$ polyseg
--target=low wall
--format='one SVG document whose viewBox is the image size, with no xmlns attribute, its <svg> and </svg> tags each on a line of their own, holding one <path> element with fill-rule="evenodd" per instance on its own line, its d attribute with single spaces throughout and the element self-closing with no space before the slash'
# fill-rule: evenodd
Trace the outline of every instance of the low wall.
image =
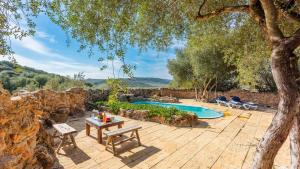
<svg viewBox="0 0 300 169">
<path fill-rule="evenodd" d="M 232 91 L 220 92 L 211 92 L 209 95 L 209 99 L 217 98 L 215 97 L 218 96 L 223 95 L 230 99 L 230 96 L 238 96 L 244 101 L 249 101 L 268 106 L 273 107 L 277 107 L 277 106 L 279 102 L 279 98 L 277 94 L 276 93 L 272 93 L 262 92 L 261 93 L 255 92 L 251 92 L 243 90 L 230 90 Z M 195 94 L 194 90 L 186 89 L 174 89 L 162 88 L 160 89 L 133 89 L 129 90 L 129 94 L 130 92 L 136 96 L 150 97 L 154 95 L 161 96 L 171 96 L 183 99 L 193 99 L 195 98 Z"/>
</svg>

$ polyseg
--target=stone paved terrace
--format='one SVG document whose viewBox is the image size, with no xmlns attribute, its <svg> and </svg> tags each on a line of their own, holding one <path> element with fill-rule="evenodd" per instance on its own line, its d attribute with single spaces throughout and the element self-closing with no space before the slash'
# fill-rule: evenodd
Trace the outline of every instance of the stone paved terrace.
<svg viewBox="0 0 300 169">
<path fill-rule="evenodd" d="M 91 132 L 92 137 L 86 136 L 84 118 L 74 119 L 70 119 L 68 124 L 76 128 L 79 132 L 75 138 L 79 149 L 73 149 L 70 147 L 63 148 L 57 156 L 62 167 L 73 169 L 89 169 L 87 168 L 103 169 L 154 168 L 152 169 L 177 168 L 189 169 L 198 168 L 231 169 L 250 168 L 256 145 L 270 123 L 273 116 L 271 112 L 251 111 L 247 111 L 235 109 L 229 109 L 225 107 L 211 104 L 195 102 L 192 100 L 181 100 L 184 104 L 195 105 L 200 105 L 224 112 L 228 110 L 232 115 L 222 118 L 207 120 L 201 120 L 200 124 L 192 128 L 179 128 L 156 123 L 133 120 L 125 118 L 125 125 L 136 124 L 140 124 L 142 128 L 140 135 L 143 146 L 138 147 L 131 143 L 126 143 L 117 149 L 122 153 L 118 156 L 114 156 L 109 152 L 105 150 L 105 146 L 97 143 L 96 138 L 96 130 L 93 128 Z M 281 149 L 275 160 L 274 168 L 289 168 L 289 148 L 286 142 Z M 250 118 L 241 118 L 239 115 L 250 112 Z"/>
</svg>

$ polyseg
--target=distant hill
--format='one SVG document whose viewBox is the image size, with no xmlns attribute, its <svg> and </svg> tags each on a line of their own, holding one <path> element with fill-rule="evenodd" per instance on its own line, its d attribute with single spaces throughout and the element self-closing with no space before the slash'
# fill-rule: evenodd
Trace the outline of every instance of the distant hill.
<svg viewBox="0 0 300 169">
<path fill-rule="evenodd" d="M 158 78 L 139 77 L 134 77 L 136 78 L 122 78 L 121 80 L 125 82 L 130 88 L 156 88 L 167 87 L 169 84 L 171 80 Z M 91 83 L 100 88 L 107 88 L 107 86 L 105 82 L 105 79 L 86 79 L 86 83 L 87 82 Z"/>
<path fill-rule="evenodd" d="M 84 81 L 75 80 L 69 77 L 62 76 L 36 69 L 25 66 L 22 66 L 18 64 L 14 64 L 10 62 L 6 61 L 0 61 L 0 80 L 3 84 L 3 87 L 11 92 L 18 90 L 27 89 L 25 90 L 33 91 L 38 89 L 45 88 L 56 90 L 64 90 L 71 87 L 81 87 L 92 86 L 88 84 L 87 83 L 86 85 Z"/>
<path fill-rule="evenodd" d="M 71 87 L 82 87 L 103 88 L 107 88 L 107 86 L 104 79 L 87 79 L 84 81 L 79 82 L 79 81 L 69 77 L 62 76 L 28 67 L 16 64 L 6 61 L 0 61 L 0 81 L 2 81 L 4 88 L 12 92 L 12 91 L 24 89 L 32 91 L 32 90 L 36 90 L 42 88 L 48 88 L 56 90 L 64 90 Z M 135 77 L 137 78 L 123 78 L 122 80 L 131 88 L 155 88 L 166 87 L 170 84 L 170 80 L 157 78 Z"/>
</svg>

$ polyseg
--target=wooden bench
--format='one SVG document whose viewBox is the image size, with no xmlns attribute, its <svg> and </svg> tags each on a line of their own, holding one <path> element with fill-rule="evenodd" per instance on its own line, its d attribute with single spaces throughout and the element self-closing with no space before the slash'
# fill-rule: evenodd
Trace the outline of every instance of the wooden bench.
<svg viewBox="0 0 300 169">
<path fill-rule="evenodd" d="M 75 142 L 74 136 L 72 134 L 77 132 L 77 130 L 65 123 L 60 123 L 62 124 L 54 124 L 53 126 L 55 130 L 53 135 L 53 139 L 57 137 L 57 139 L 58 137 L 61 141 L 56 151 L 59 152 L 60 148 L 64 146 L 64 145 L 73 144 L 75 148 L 77 146 Z M 68 135 L 71 140 L 71 142 L 68 141 Z"/>
<path fill-rule="evenodd" d="M 142 128 L 141 126 L 135 125 L 131 125 L 133 126 L 129 126 L 122 128 L 110 131 L 103 132 L 105 133 L 103 134 L 107 136 L 106 149 L 107 151 L 110 144 L 112 145 L 113 154 L 116 155 L 117 155 L 115 148 L 115 146 L 123 143 L 124 142 L 132 140 L 135 138 L 137 139 L 139 147 L 141 144 L 138 132 L 138 130 Z M 131 133 L 130 137 L 124 138 L 116 142 L 116 137 L 123 135 L 121 134 L 129 133 L 130 131 Z"/>
</svg>

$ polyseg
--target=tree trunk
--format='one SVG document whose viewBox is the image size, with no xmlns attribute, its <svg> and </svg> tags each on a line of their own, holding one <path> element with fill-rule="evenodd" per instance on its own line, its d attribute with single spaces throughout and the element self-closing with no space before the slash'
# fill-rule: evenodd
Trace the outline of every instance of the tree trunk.
<svg viewBox="0 0 300 169">
<path fill-rule="evenodd" d="M 276 155 L 278 151 L 287 138 L 290 131 L 294 123 L 293 124 L 294 117 L 298 114 L 300 105 L 299 100 L 299 93 L 296 81 L 296 75 L 298 72 L 298 67 L 295 67 L 297 60 L 294 55 L 284 43 L 282 43 L 277 46 L 273 47 L 272 54 L 272 71 L 275 82 L 278 89 L 278 93 L 280 98 L 280 101 L 278 106 L 278 110 L 273 119 L 271 124 L 263 137 L 257 147 L 256 152 L 254 159 L 253 168 L 258 169 L 271 169 Z M 295 131 L 299 133 L 299 130 Z"/>
<path fill-rule="evenodd" d="M 197 102 L 198 100 L 198 91 L 196 86 L 195 88 L 195 98 Z"/>
<path fill-rule="evenodd" d="M 208 78 L 208 82 L 206 84 L 206 80 L 203 86 L 203 88 L 204 86 L 202 95 L 201 99 L 206 99 L 204 100 L 208 99 L 206 97 L 208 90 L 207 89 L 210 84 L 212 80 L 211 78 Z"/>
<path fill-rule="evenodd" d="M 293 126 L 290 132 L 290 145 L 291 153 L 290 151 L 291 159 L 291 168 L 295 169 L 299 169 L 300 167 L 300 114 L 298 113 L 296 117 L 295 117 L 293 122 Z"/>
</svg>

